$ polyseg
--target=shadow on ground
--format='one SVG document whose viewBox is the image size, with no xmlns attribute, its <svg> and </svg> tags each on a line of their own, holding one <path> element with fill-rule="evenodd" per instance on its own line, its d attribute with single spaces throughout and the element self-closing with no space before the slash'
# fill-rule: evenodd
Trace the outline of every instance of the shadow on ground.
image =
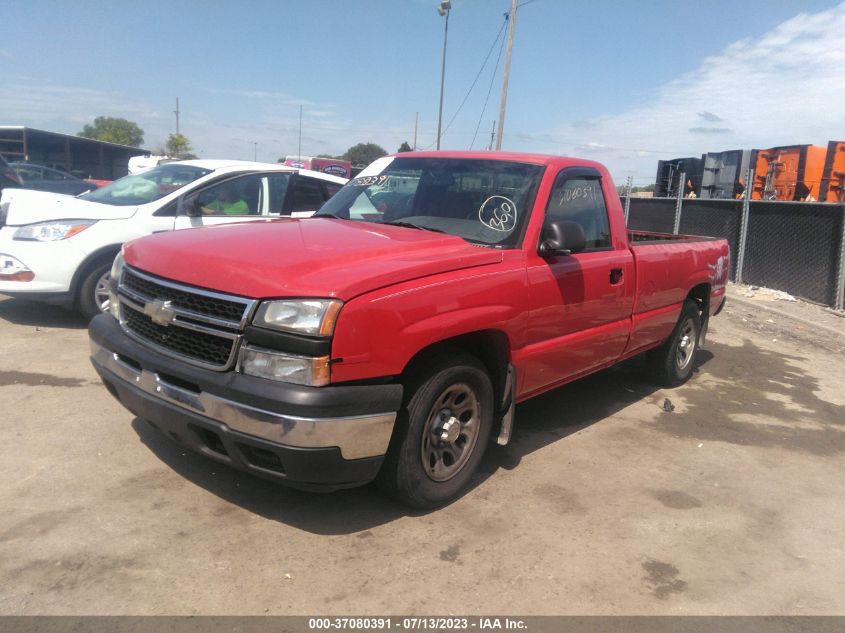
<svg viewBox="0 0 845 633">
<path fill-rule="evenodd" d="M 52 328 L 81 329 L 87 327 L 87 322 L 83 317 L 68 309 L 44 303 L 17 298 L 11 298 L 0 294 L 0 318 L 17 325 Z"/>
<path fill-rule="evenodd" d="M 798 452 L 822 456 L 845 452 L 845 413 L 842 406 L 819 397 L 819 380 L 799 367 L 803 358 L 759 348 L 746 339 L 741 346 L 712 345 L 717 361 L 707 366 L 707 381 L 692 381 L 682 390 L 686 408 L 684 415 L 666 416 L 648 424 L 655 430 L 676 437 Z"/>
<path fill-rule="evenodd" d="M 392 521 L 403 516 L 420 516 L 427 513 L 410 510 L 385 497 L 373 484 L 361 488 L 326 494 L 307 493 L 289 489 L 224 466 L 189 451 L 154 429 L 142 419 L 136 418 L 131 425 L 141 440 L 163 462 L 186 479 L 225 500 L 264 517 L 317 534 L 351 534 Z M 645 368 L 641 361 L 633 360 L 612 369 L 593 375 L 534 399 L 517 407 L 517 431 L 511 444 L 505 447 L 491 444 L 470 489 L 475 488 L 499 470 L 516 468 L 524 456 L 611 416 L 620 410 L 653 394 L 659 387 L 644 380 Z M 697 360 L 697 373 L 713 356 L 709 351 L 702 351 Z"/>
</svg>

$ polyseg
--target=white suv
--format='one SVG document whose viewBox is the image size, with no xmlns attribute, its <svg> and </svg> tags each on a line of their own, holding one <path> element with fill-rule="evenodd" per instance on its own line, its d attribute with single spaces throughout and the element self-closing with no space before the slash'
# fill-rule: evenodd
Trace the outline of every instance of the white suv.
<svg viewBox="0 0 845 633">
<path fill-rule="evenodd" d="M 215 160 L 191 160 L 162 164 L 141 174 L 127 176 L 104 187 L 77 197 L 19 189 L 5 190 L 0 201 L 0 294 L 37 299 L 72 307 L 89 318 L 108 307 L 107 280 L 112 261 L 124 242 L 156 232 L 283 216 L 308 217 L 347 182 L 345 178 L 273 164 Z"/>
</svg>

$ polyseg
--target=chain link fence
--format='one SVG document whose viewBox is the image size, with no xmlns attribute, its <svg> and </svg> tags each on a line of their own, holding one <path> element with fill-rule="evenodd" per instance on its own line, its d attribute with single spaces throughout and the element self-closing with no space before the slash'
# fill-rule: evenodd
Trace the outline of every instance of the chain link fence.
<svg viewBox="0 0 845 633">
<path fill-rule="evenodd" d="M 795 296 L 842 310 L 845 299 L 845 204 L 670 198 L 631 198 L 625 201 L 629 229 L 635 230 L 710 236 L 728 239 L 731 249 L 731 280 L 748 283 L 784 291 Z"/>
</svg>

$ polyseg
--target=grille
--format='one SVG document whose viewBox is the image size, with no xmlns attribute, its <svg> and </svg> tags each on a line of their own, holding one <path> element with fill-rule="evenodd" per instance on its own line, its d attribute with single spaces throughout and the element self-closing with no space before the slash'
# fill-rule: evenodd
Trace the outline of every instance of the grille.
<svg viewBox="0 0 845 633">
<path fill-rule="evenodd" d="M 121 308 L 125 327 L 138 336 L 167 349 L 174 353 L 202 363 L 223 368 L 227 365 L 232 354 L 236 341 L 231 339 L 172 325 L 167 327 L 156 324 L 146 315 L 132 308 L 124 303 Z"/>
<path fill-rule="evenodd" d="M 123 274 L 122 285 L 132 291 L 151 299 L 169 300 L 174 308 L 179 308 L 201 314 L 231 321 L 237 323 L 241 321 L 248 306 L 245 303 L 196 294 L 189 291 L 173 288 L 136 275 L 130 270 L 126 269 Z"/>
</svg>

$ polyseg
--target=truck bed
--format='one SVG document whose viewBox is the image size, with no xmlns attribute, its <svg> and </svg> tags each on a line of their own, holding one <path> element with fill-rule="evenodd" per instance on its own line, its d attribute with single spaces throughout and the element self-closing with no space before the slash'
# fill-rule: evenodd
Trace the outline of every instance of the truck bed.
<svg viewBox="0 0 845 633">
<path fill-rule="evenodd" d="M 698 236 L 675 234 L 641 231 L 628 231 L 628 241 L 632 244 L 650 244 L 670 241 L 675 242 L 707 241 L 711 241 L 719 239 L 714 237 Z"/>
</svg>

